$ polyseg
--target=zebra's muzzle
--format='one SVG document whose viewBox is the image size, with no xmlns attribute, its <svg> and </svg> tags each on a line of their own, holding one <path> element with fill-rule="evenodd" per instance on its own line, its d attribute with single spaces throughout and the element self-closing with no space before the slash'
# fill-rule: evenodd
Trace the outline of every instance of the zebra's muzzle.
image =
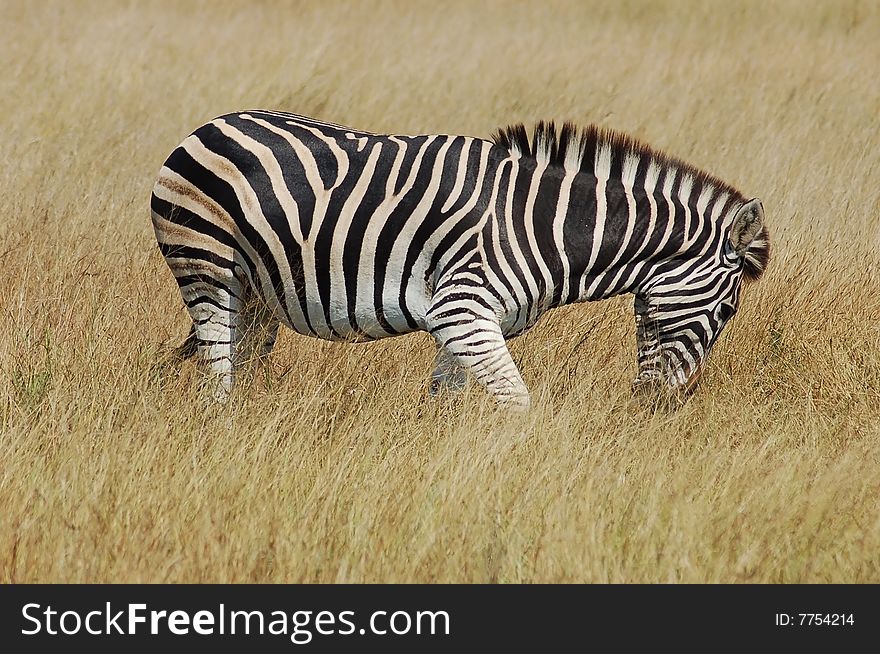
<svg viewBox="0 0 880 654">
<path fill-rule="evenodd" d="M 643 358 L 640 354 L 640 372 L 632 383 L 632 393 L 635 398 L 647 404 L 669 408 L 676 408 L 682 405 L 696 389 L 701 375 L 701 366 L 692 372 L 670 365 L 669 360 L 658 353 L 649 358 Z"/>
</svg>

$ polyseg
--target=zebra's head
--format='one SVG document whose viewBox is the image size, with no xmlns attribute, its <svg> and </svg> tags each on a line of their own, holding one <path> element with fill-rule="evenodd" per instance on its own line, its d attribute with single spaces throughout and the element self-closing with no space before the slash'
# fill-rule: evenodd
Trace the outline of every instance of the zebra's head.
<svg viewBox="0 0 880 654">
<path fill-rule="evenodd" d="M 753 198 L 735 210 L 733 220 L 722 230 L 713 246 L 696 256 L 686 256 L 664 263 L 651 278 L 636 291 L 635 308 L 639 372 L 633 383 L 634 393 L 679 400 L 686 397 L 694 390 L 711 348 L 738 308 L 742 279 L 758 280 L 769 261 L 770 247 L 761 201 Z"/>
</svg>

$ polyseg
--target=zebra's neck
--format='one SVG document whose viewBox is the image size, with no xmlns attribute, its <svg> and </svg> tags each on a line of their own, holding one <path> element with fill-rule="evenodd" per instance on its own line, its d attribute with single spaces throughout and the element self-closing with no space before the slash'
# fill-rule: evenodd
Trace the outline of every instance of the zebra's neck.
<svg viewBox="0 0 880 654">
<path fill-rule="evenodd" d="M 624 134 L 592 125 L 579 129 L 567 122 L 558 131 L 552 122 L 538 122 L 530 140 L 522 123 L 498 130 L 491 139 L 520 171 L 512 195 L 526 197 L 518 178 L 531 175 L 528 197 L 533 199 L 532 207 L 514 201 L 512 212 L 521 215 L 526 228 L 533 224 L 536 238 L 530 240 L 552 274 L 543 273 L 551 307 L 577 301 L 600 299 L 627 292 L 638 291 L 658 270 L 683 257 L 698 257 L 719 246 L 724 228 L 745 200 L 734 187 L 680 160 L 656 150 Z"/>
<path fill-rule="evenodd" d="M 532 244 L 540 283 L 543 279 L 547 308 L 582 301 L 603 299 L 637 290 L 663 263 L 686 253 L 708 252 L 716 244 L 724 217 L 732 204 L 730 194 L 706 185 L 696 188 L 693 177 L 677 168 L 645 165 L 640 172 L 638 162 L 626 166 L 598 165 L 598 174 L 570 170 L 525 159 L 514 160 L 510 174 L 513 200 L 502 209 L 519 214 L 524 226 L 523 238 Z M 504 170 L 499 173 L 503 186 Z"/>
<path fill-rule="evenodd" d="M 568 301 L 584 301 L 604 299 L 632 291 L 651 269 L 653 263 L 678 253 L 682 248 L 685 236 L 673 223 L 658 225 L 656 198 L 618 178 L 595 176 L 578 172 L 568 174 L 575 177 L 573 187 L 576 191 L 571 201 L 572 209 L 567 219 L 573 223 L 569 230 L 569 245 L 577 255 L 572 276 L 574 284 Z"/>
</svg>

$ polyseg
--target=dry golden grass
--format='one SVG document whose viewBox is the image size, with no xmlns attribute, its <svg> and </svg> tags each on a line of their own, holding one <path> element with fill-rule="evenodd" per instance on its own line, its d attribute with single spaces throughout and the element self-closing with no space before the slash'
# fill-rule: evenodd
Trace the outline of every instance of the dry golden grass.
<svg viewBox="0 0 880 654">
<path fill-rule="evenodd" d="M 0 263 L 0 582 L 287 581 L 880 582 L 880 83 L 880 18 L 876 2 L 461 3 L 275 3 L 271 2 L 33 3 L 5 1 L 0 42 Z M 560 309 L 512 346 L 536 403 L 525 417 L 500 414 L 478 388 L 438 404 L 425 397 L 434 348 L 423 334 L 367 345 L 331 344 L 284 333 L 269 367 L 222 412 L 198 399 L 198 374 L 189 363 L 173 374 L 157 366 L 165 347 L 186 335 L 187 317 L 152 235 L 147 202 L 155 174 L 167 154 L 195 126 L 219 113 L 257 107 L 284 109 L 376 131 L 487 134 L 502 123 L 554 117 L 621 128 L 717 174 L 764 201 L 776 254 L 765 279 L 745 291 L 743 307 L 718 345 L 696 396 L 677 414 L 652 414 L 630 403 L 629 382 L 635 371 L 630 300 L 624 299 Z"/>
</svg>

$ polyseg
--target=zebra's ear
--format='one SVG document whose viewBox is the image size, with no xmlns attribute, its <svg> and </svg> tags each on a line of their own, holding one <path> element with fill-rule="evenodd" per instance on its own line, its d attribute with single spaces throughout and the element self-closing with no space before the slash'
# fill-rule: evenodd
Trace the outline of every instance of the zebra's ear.
<svg viewBox="0 0 880 654">
<path fill-rule="evenodd" d="M 763 228 L 764 220 L 763 207 L 759 199 L 755 198 L 745 203 L 738 211 L 733 221 L 729 235 L 731 245 L 736 253 L 742 258 L 747 252 L 749 247 Z"/>
</svg>

